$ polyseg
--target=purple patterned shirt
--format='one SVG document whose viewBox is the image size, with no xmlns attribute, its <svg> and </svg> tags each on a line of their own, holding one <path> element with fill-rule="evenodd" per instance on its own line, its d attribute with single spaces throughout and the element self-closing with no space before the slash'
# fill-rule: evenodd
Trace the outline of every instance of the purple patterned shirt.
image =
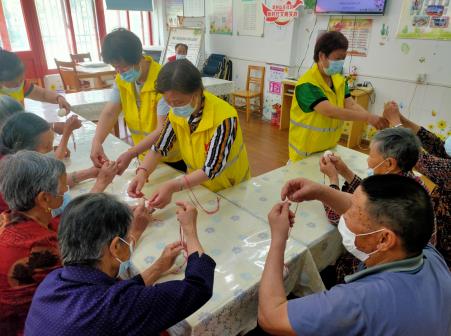
<svg viewBox="0 0 451 336">
<path fill-rule="evenodd" d="M 129 280 L 118 281 L 99 270 L 88 266 L 67 266 L 50 273 L 38 288 L 33 299 L 25 325 L 25 334 L 30 336 L 37 335 L 78 335 L 156 335 L 173 325 L 189 316 L 206 303 L 212 297 L 215 263 L 206 253 L 199 257 L 196 252 L 189 256 L 184 280 L 164 282 L 153 286 L 145 286 L 142 277 L 139 275 Z"/>
</svg>

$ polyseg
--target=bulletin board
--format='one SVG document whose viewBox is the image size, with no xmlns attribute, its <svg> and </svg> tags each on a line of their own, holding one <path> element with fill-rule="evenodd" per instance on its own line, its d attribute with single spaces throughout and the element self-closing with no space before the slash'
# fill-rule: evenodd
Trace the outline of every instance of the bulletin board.
<svg viewBox="0 0 451 336">
<path fill-rule="evenodd" d="M 437 1 L 413 0 L 404 0 L 398 29 L 398 37 L 408 39 L 422 39 L 445 40 L 451 40 L 450 9 L 450 1 Z"/>
<path fill-rule="evenodd" d="M 192 63 L 198 67 L 200 67 L 203 61 L 204 47 L 204 30 L 200 28 L 190 28 L 179 27 L 175 28 L 171 28 L 169 32 L 168 37 L 167 43 L 164 51 L 163 56 L 160 60 L 160 64 L 165 64 L 170 56 L 175 55 L 175 46 L 179 43 L 183 43 L 188 46 L 188 50 L 187 59 Z"/>
</svg>

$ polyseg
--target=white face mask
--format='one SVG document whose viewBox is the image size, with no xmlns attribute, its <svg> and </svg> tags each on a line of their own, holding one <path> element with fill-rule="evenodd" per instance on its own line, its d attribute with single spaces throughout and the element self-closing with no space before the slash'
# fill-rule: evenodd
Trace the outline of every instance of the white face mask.
<svg viewBox="0 0 451 336">
<path fill-rule="evenodd" d="M 358 259 L 363 262 L 367 260 L 370 256 L 379 251 L 377 250 L 370 253 L 366 253 L 358 249 L 355 244 L 355 240 L 357 236 L 365 236 L 373 234 L 385 230 L 385 228 L 371 232 L 362 234 L 356 234 L 351 231 L 346 224 L 345 220 L 343 216 L 341 216 L 339 222 L 338 226 L 338 230 L 342 237 L 342 242 L 346 250 Z"/>
<path fill-rule="evenodd" d="M 186 59 L 186 55 L 180 54 L 176 54 L 176 60 Z"/>
<path fill-rule="evenodd" d="M 374 170 L 376 169 L 386 161 L 388 159 L 385 159 L 382 161 L 373 168 L 370 168 L 370 166 L 367 170 L 367 176 L 369 177 L 374 175 Z M 388 174 L 391 170 L 388 171 L 383 174 Z"/>
</svg>

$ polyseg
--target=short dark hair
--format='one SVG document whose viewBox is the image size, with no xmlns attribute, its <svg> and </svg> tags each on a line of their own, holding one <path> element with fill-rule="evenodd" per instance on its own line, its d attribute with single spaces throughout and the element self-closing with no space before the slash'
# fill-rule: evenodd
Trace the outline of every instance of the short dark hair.
<svg viewBox="0 0 451 336">
<path fill-rule="evenodd" d="M 361 186 L 368 199 L 367 206 L 369 216 L 381 225 L 385 226 L 396 233 L 401 240 L 403 247 L 408 255 L 412 255 L 419 254 L 426 245 L 431 237 L 433 230 L 435 217 L 430 197 L 426 190 L 418 182 L 411 178 L 394 174 L 388 174 L 386 175 L 375 175 L 367 178 L 362 181 Z"/>
<path fill-rule="evenodd" d="M 18 77 L 24 73 L 24 65 L 20 59 L 15 53 L 2 49 L 0 52 L 0 82 L 10 81 L 14 80 Z"/>
<path fill-rule="evenodd" d="M 182 47 L 184 47 L 187 52 L 188 50 L 188 45 L 187 45 L 183 43 L 178 43 L 175 45 L 175 49 L 176 49 L 181 46 Z"/>
<path fill-rule="evenodd" d="M 317 62 L 319 61 L 319 54 L 320 52 L 324 53 L 327 58 L 333 51 L 338 50 L 343 50 L 347 51 L 349 43 L 346 37 L 340 32 L 334 31 L 330 31 L 332 32 L 327 32 L 321 35 L 318 39 L 315 45 L 314 52 L 314 61 Z"/>
<path fill-rule="evenodd" d="M 104 249 L 116 237 L 125 238 L 132 220 L 132 213 L 129 207 L 114 196 L 103 193 L 93 193 L 81 195 L 77 197 L 70 202 L 65 209 L 62 215 L 58 231 L 58 238 L 62 261 L 64 265 L 70 265 L 79 264 L 91 266 L 95 266 L 102 257 Z"/>
<path fill-rule="evenodd" d="M 139 38 L 135 34 L 128 30 L 123 28 L 118 28 L 105 36 L 102 45 L 102 55 L 104 63 L 112 64 L 116 62 L 123 62 L 128 65 L 134 65 L 139 63 L 142 57 L 142 44 Z"/>
<path fill-rule="evenodd" d="M 399 169 L 403 172 L 407 172 L 412 170 L 416 164 L 419 158 L 421 147 L 421 143 L 417 136 L 409 129 L 401 127 L 389 128 L 381 130 L 373 137 L 372 141 L 377 146 L 378 150 L 384 158 L 392 157 L 392 158 L 396 159 Z"/>
<path fill-rule="evenodd" d="M 158 93 L 164 93 L 172 90 L 187 94 L 195 93 L 196 91 L 205 89 L 203 88 L 201 73 L 189 60 L 183 59 L 167 63 L 162 67 L 156 81 L 156 89 Z"/>
<path fill-rule="evenodd" d="M 7 95 L 0 95 L 0 128 L 8 118 L 18 112 L 24 112 L 24 109 L 22 105 L 16 100 Z"/>
<path fill-rule="evenodd" d="M 50 127 L 46 120 L 36 115 L 36 114 L 24 112 L 25 113 L 18 113 L 13 115 L 6 120 L 0 132 L 0 154 L 4 155 L 15 153 L 20 150 L 35 150 L 39 142 L 39 136 L 43 133 L 48 131 Z"/>
</svg>

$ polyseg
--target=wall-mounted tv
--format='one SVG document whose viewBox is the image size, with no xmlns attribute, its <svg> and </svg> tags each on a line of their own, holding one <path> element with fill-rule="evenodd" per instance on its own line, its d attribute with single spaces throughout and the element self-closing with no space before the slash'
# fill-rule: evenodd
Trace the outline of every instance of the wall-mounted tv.
<svg viewBox="0 0 451 336">
<path fill-rule="evenodd" d="M 317 0 L 315 8 L 315 14 L 336 15 L 383 15 L 385 10 L 386 4 L 388 0 Z"/>
</svg>

